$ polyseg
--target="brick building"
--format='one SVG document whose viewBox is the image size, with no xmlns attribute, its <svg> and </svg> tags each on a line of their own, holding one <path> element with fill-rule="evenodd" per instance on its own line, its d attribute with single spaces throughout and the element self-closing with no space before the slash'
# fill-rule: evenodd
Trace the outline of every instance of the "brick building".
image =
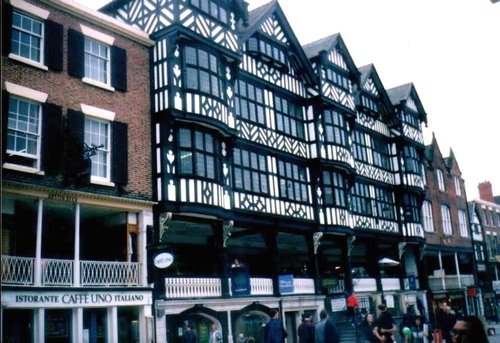
<svg viewBox="0 0 500 343">
<path fill-rule="evenodd" d="M 458 163 L 451 149 L 447 157 L 443 157 L 435 137 L 433 137 L 431 144 L 426 147 L 426 194 L 422 209 L 423 221 L 425 233 L 425 247 L 422 253 L 423 260 L 427 275 L 425 288 L 428 288 L 429 312 L 432 321 L 440 311 L 445 306 L 450 306 L 456 313 L 469 313 L 477 311 L 481 299 L 468 296 L 467 288 L 476 285 L 475 264 L 464 182 Z"/>
<path fill-rule="evenodd" d="M 498 307 L 500 303 L 500 270 L 499 266 L 500 260 L 500 196 L 493 196 L 492 184 L 488 181 L 478 184 L 478 191 L 479 197 L 469 202 L 471 221 L 473 228 L 476 258 L 478 265 L 478 286 L 483 290 L 484 304 L 484 313 L 486 317 L 497 321 L 498 311 Z"/>
<path fill-rule="evenodd" d="M 54 0 L 33 1 L 12 0 L 2 2 L 2 306 L 3 342 L 118 342 L 145 341 L 151 334 L 151 288 L 147 285 L 146 254 L 146 229 L 152 222 L 151 152 L 149 105 L 149 48 L 152 44 L 147 34 L 100 13 L 70 1 Z"/>
</svg>

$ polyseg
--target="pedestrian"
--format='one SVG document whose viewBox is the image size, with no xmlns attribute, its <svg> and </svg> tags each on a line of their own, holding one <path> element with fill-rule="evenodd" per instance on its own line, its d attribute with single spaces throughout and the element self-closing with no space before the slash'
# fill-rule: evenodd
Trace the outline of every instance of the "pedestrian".
<svg viewBox="0 0 500 343">
<path fill-rule="evenodd" d="M 352 291 L 348 297 L 347 300 L 347 314 L 350 319 L 353 326 L 356 324 L 355 318 L 359 309 L 359 302 L 354 291 Z"/>
<path fill-rule="evenodd" d="M 379 342 L 389 343 L 393 343 L 395 341 L 393 335 L 397 330 L 397 328 L 395 324 L 391 314 L 387 310 L 385 304 L 381 304 L 377 307 L 379 311 L 379 316 L 374 327 L 373 334 L 378 338 Z"/>
<path fill-rule="evenodd" d="M 407 306 L 407 310 L 403 317 L 399 327 L 400 329 L 400 333 L 403 334 L 402 332 L 405 327 L 409 329 L 413 328 L 412 327 L 415 323 L 416 312 L 414 306 L 410 304 L 410 305 Z"/>
<path fill-rule="evenodd" d="M 378 343 L 379 341 L 377 337 L 373 334 L 373 331 L 375 327 L 375 323 L 373 314 L 369 313 L 363 318 L 358 328 L 358 331 L 361 335 L 361 343 Z"/>
<path fill-rule="evenodd" d="M 313 323 L 312 322 L 312 315 L 310 314 L 304 314 L 302 317 L 302 321 L 297 330 L 298 337 L 299 339 L 299 343 L 314 343 L 315 341 L 315 327 Z"/>
<path fill-rule="evenodd" d="M 315 343 L 339 343 L 340 339 L 339 334 L 333 320 L 329 319 L 326 311 L 322 310 L 320 313 L 320 322 L 316 325 L 315 332 Z"/>
<path fill-rule="evenodd" d="M 209 343 L 221 343 L 222 341 L 222 335 L 220 331 L 219 332 L 218 327 L 216 323 L 212 323 L 211 326 L 211 330 L 209 338 Z"/>
<path fill-rule="evenodd" d="M 452 311 L 451 307 L 447 305 L 445 305 L 442 312 L 438 319 L 440 329 L 441 329 L 442 333 L 442 337 L 447 343 L 452 341 L 451 338 L 451 330 L 454 326 L 457 319 L 456 315 L 455 315 L 454 311 Z"/>
<path fill-rule="evenodd" d="M 279 317 L 279 312 L 276 310 L 271 310 L 271 318 L 267 324 L 265 328 L 264 337 L 264 343 L 284 343 L 285 339 L 289 336 L 284 328 L 282 320 Z"/>
<path fill-rule="evenodd" d="M 186 329 L 183 336 L 183 343 L 198 343 L 198 337 L 195 331 L 192 326 L 193 325 L 188 325 L 186 328 Z"/>
<path fill-rule="evenodd" d="M 476 316 L 467 316 L 456 321 L 451 332 L 452 343 L 489 343 L 489 341 L 482 321 Z"/>
<path fill-rule="evenodd" d="M 423 317 L 419 315 L 417 315 L 414 320 L 414 324 L 411 327 L 411 336 L 412 338 L 411 342 L 414 343 L 428 343 L 429 332 L 428 325 L 423 321 Z"/>
</svg>

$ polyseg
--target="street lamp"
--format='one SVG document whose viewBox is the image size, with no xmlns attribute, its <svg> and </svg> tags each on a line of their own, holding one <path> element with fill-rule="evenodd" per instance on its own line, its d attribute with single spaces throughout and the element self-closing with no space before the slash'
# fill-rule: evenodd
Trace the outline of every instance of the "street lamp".
<svg viewBox="0 0 500 343">
<path fill-rule="evenodd" d="M 397 266 L 401 263 L 397 261 L 386 257 L 384 257 L 378 261 L 379 266 L 382 267 L 388 267 Z M 381 279 L 381 288 L 382 304 L 385 304 L 384 287 L 382 281 L 382 276 Z"/>
</svg>

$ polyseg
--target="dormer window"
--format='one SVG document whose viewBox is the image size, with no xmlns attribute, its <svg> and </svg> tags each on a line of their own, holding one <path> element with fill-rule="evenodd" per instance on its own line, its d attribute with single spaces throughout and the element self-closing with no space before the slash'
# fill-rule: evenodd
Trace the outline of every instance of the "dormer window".
<svg viewBox="0 0 500 343">
<path fill-rule="evenodd" d="M 374 113 L 378 113 L 379 110 L 377 101 L 374 99 L 365 95 L 361 95 L 361 102 L 363 107 Z"/>
<path fill-rule="evenodd" d="M 342 72 L 336 68 L 328 67 L 327 66 L 325 76 L 328 81 L 349 92 L 351 92 L 351 82 L 347 76 L 345 72 Z"/>
<path fill-rule="evenodd" d="M 407 108 L 407 109 L 401 112 L 401 118 L 403 122 L 413 127 L 418 129 L 420 127 L 420 123 L 418 118 L 418 114 L 415 112 Z"/>
<path fill-rule="evenodd" d="M 258 54 L 260 55 L 262 59 L 273 64 L 278 68 L 282 68 L 286 67 L 287 63 L 287 59 L 286 48 L 281 46 L 276 42 L 271 41 L 261 36 L 257 36 L 249 39 L 247 43 L 247 51 L 251 53 Z"/>
<path fill-rule="evenodd" d="M 191 5 L 199 9 L 209 15 L 213 18 L 224 23 L 224 24 L 228 24 L 228 15 L 226 9 L 219 5 L 218 5 L 216 1 L 204 0 L 191 0 Z"/>
</svg>

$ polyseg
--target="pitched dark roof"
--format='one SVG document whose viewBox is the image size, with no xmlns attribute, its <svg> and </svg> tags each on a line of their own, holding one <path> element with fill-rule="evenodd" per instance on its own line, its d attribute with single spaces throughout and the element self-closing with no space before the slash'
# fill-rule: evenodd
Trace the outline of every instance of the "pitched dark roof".
<svg viewBox="0 0 500 343">
<path fill-rule="evenodd" d="M 310 59 L 318 56 L 321 51 L 328 51 L 334 46 L 335 46 L 340 35 L 339 33 L 335 33 L 335 34 L 328 36 L 313 42 L 307 44 L 303 46 L 304 51 L 307 57 Z"/>
<path fill-rule="evenodd" d="M 403 101 L 408 99 L 409 95 L 410 96 L 413 85 L 412 83 L 409 83 L 402 85 L 391 88 L 387 90 L 389 97 L 390 98 L 393 105 L 397 105 Z"/>
</svg>

